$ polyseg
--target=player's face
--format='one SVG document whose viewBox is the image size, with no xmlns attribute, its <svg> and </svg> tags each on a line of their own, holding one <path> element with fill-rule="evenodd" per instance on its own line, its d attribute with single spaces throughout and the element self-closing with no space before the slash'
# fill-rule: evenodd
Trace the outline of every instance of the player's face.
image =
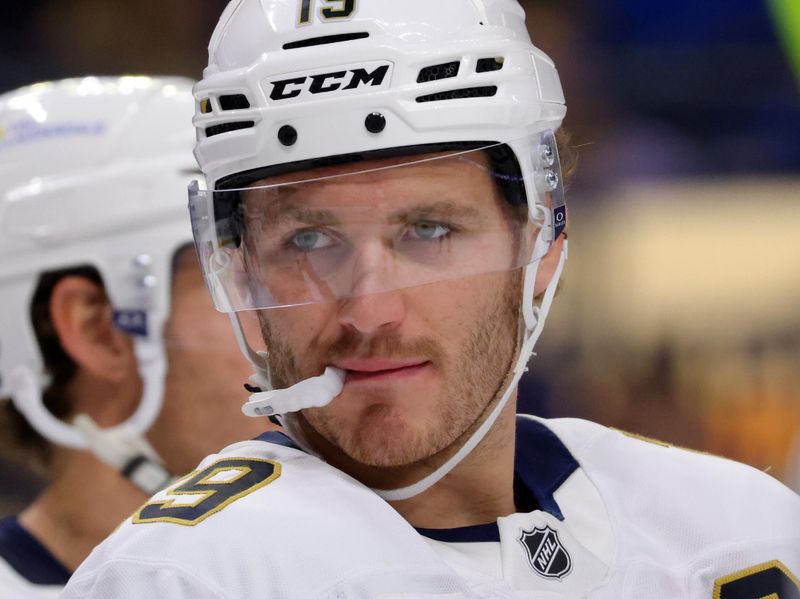
<svg viewBox="0 0 800 599">
<path fill-rule="evenodd" d="M 275 386 L 281 388 L 321 373 L 329 364 L 347 371 L 343 392 L 327 407 L 303 411 L 306 424 L 335 448 L 360 463 L 381 467 L 413 464 L 448 448 L 477 421 L 499 390 L 515 353 L 521 276 L 519 269 L 465 277 L 387 292 L 360 295 L 339 301 L 262 311 L 260 316 Z M 355 197 L 377 197 L 387 201 L 374 206 L 375 219 L 380 220 L 382 212 L 393 213 L 431 196 L 431 188 L 454 204 L 454 213 L 469 213 L 488 231 L 510 230 L 508 223 L 514 216 L 485 168 L 476 168 L 474 162 L 447 159 L 376 173 L 352 176 L 333 183 L 322 182 L 308 191 L 312 203 L 316 194 L 325 198 L 326 206 L 347 205 Z M 495 238 L 496 246 L 486 251 L 507 252 L 506 263 L 511 263 L 515 245 L 510 233 L 508 239 Z"/>
<path fill-rule="evenodd" d="M 213 308 L 193 248 L 187 248 L 178 253 L 174 273 L 171 315 L 165 327 L 165 341 L 168 365 L 163 409 L 147 436 L 173 472 L 180 473 L 191 471 L 201 459 L 231 443 L 255 437 L 265 429 L 265 421 L 244 416 L 239 407 L 248 398 L 242 384 L 251 373 L 251 367 L 238 351 L 228 318 Z"/>
</svg>

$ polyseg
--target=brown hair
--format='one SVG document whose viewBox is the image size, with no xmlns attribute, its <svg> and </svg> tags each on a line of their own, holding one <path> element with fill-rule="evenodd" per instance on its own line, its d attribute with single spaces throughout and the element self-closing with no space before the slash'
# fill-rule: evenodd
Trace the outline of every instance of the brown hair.
<svg viewBox="0 0 800 599">
<path fill-rule="evenodd" d="M 574 177 L 578 163 L 578 154 L 576 149 L 570 145 L 571 137 L 571 133 L 562 127 L 556 133 L 556 138 L 564 183 L 565 189 L 569 187 Z"/>
</svg>

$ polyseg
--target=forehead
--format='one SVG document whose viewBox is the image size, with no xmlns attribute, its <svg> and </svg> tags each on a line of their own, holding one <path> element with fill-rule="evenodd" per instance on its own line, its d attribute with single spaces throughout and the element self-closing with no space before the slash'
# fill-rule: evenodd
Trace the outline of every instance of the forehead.
<svg viewBox="0 0 800 599">
<path fill-rule="evenodd" d="M 244 193 L 244 199 L 271 197 L 292 203 L 322 200 L 335 203 L 357 201 L 359 205 L 378 205 L 386 201 L 397 202 L 405 198 L 418 201 L 438 199 L 468 203 L 475 206 L 495 207 L 499 197 L 488 157 L 481 151 L 462 154 L 432 154 L 410 157 L 386 158 L 312 169 L 259 180 Z"/>
</svg>

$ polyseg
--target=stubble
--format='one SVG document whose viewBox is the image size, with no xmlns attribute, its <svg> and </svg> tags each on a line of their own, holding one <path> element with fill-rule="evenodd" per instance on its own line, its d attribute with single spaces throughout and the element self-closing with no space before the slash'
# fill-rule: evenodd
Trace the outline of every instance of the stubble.
<svg viewBox="0 0 800 599">
<path fill-rule="evenodd" d="M 302 417 L 321 436 L 351 459 L 363 465 L 385 468 L 406 466 L 434 459 L 466 437 L 478 427 L 503 392 L 518 347 L 518 319 L 522 280 L 521 272 L 507 273 L 506 281 L 487 302 L 459 350 L 448 355 L 443 345 L 435 338 L 402 339 L 399 334 L 392 332 L 368 338 L 347 329 L 327 348 L 308 348 L 319 355 L 313 361 L 318 369 L 336 359 L 356 356 L 398 358 L 424 356 L 437 366 L 440 384 L 430 397 L 419 397 L 414 400 L 427 403 L 432 413 L 421 426 L 412 426 L 398 406 L 394 394 L 402 392 L 402 387 L 390 388 L 376 397 L 364 391 L 337 400 L 361 401 L 364 406 L 355 424 L 329 407 L 305 410 Z M 287 388 L 305 378 L 287 341 L 269 323 L 266 317 L 261 317 L 262 331 L 270 349 L 269 361 L 274 387 Z"/>
</svg>

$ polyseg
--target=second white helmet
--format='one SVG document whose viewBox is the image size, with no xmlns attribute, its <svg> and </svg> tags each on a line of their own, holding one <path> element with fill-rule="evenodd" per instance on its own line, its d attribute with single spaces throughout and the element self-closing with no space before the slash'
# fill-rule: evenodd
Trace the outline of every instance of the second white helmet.
<svg viewBox="0 0 800 599">
<path fill-rule="evenodd" d="M 114 310 L 115 325 L 133 336 L 144 392 L 135 414 L 113 430 L 137 439 L 150 427 L 162 407 L 165 364 L 162 330 L 170 311 L 172 260 L 176 250 L 192 241 L 186 210 L 185 185 L 197 168 L 190 151 L 194 142 L 190 120 L 193 103 L 190 80 L 179 78 L 123 77 L 88 77 L 32 85 L 0 96 L 0 304 L 0 395 L 11 396 L 18 409 L 41 435 L 54 443 L 76 448 L 89 448 L 91 444 L 85 433 L 55 417 L 44 404 L 42 392 L 50 383 L 30 315 L 32 301 L 42 274 L 89 266 L 99 274 Z"/>
</svg>

